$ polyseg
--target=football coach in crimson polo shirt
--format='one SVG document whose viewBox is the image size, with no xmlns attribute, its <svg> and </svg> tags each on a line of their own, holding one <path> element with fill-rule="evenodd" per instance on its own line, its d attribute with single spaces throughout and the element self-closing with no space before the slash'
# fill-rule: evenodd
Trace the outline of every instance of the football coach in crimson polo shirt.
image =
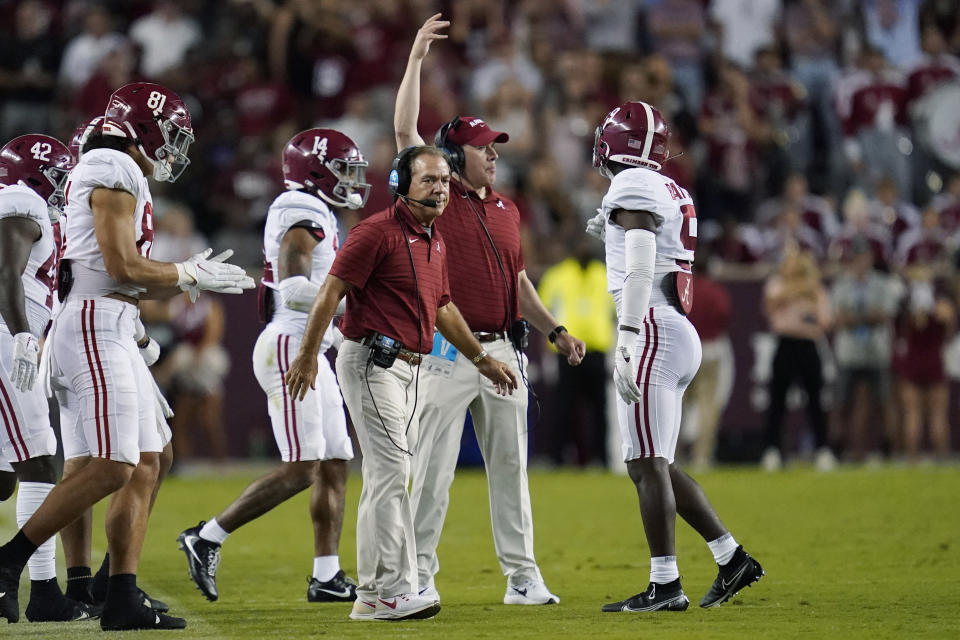
<svg viewBox="0 0 960 640">
<path fill-rule="evenodd" d="M 440 598 L 433 579 L 440 567 L 436 551 L 446 512 L 466 413 L 470 411 L 487 472 L 494 543 L 501 569 L 506 577 L 505 604 L 540 605 L 560 602 L 546 587 L 534 555 L 533 517 L 527 478 L 527 389 L 508 397 L 499 396 L 471 370 L 470 352 L 456 354 L 445 344 L 437 344 L 434 354 L 425 358 L 422 376 L 427 392 L 419 410 L 419 440 L 411 490 L 417 541 L 419 580 L 426 592 Z M 585 344 L 568 333 L 543 304 L 525 271 L 521 246 L 519 213 L 514 203 L 495 191 L 497 144 L 508 142 L 508 134 L 493 130 L 481 118 L 462 116 L 443 126 L 433 142 L 448 153 L 453 165 L 449 205 L 437 224 L 452 258 L 449 267 L 450 293 L 474 335 L 494 357 L 511 363 L 522 372 L 525 360 L 519 345 L 515 348 L 509 333 L 521 316 L 552 341 L 570 365 L 578 365 L 585 354 Z M 396 100 L 394 124 L 398 149 L 424 142 L 417 131 L 421 63 L 433 41 L 448 37 L 440 32 L 450 24 L 437 14 L 426 21 L 416 35 Z"/>
<path fill-rule="evenodd" d="M 318 353 L 322 337 L 342 296 L 348 296 L 342 329 L 345 339 L 337 355 L 336 367 L 341 389 L 363 452 L 363 486 L 358 510 L 357 539 L 359 585 L 351 619 L 404 619 L 433 617 L 440 609 L 439 599 L 420 595 L 411 504 L 407 493 L 410 465 L 407 436 L 417 398 L 420 360 L 433 346 L 434 326 L 469 359 L 480 373 L 490 379 L 497 393 L 510 395 L 519 383 L 507 365 L 487 355 L 449 298 L 446 247 L 434 224 L 449 200 L 450 169 L 445 156 L 435 148 L 422 146 L 408 150 L 400 160 L 409 164 L 410 184 L 406 194 L 391 207 L 359 223 L 349 234 L 314 302 L 298 355 L 286 375 L 290 395 L 300 398 L 316 378 Z M 392 364 L 385 368 L 373 361 L 377 336 L 385 336 L 401 345 Z"/>
</svg>

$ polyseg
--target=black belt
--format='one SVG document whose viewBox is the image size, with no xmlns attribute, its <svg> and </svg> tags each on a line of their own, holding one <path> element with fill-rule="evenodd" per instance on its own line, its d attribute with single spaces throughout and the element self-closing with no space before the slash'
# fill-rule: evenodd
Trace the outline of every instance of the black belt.
<svg viewBox="0 0 960 640">
<path fill-rule="evenodd" d="M 399 351 L 396 356 L 397 358 L 414 366 L 418 366 L 421 362 L 422 358 L 421 354 L 409 350 L 401 346 Z M 371 345 L 373 338 L 369 336 L 362 338 L 345 338 L 352 341 L 368 347 Z"/>
<path fill-rule="evenodd" d="M 503 331 L 491 332 L 473 332 L 474 337 L 481 343 L 486 343 L 508 338 L 507 334 Z"/>
</svg>

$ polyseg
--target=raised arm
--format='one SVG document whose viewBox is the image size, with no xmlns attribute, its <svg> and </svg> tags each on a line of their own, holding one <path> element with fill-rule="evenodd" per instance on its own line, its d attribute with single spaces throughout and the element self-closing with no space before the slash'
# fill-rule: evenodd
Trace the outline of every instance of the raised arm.
<svg viewBox="0 0 960 640">
<path fill-rule="evenodd" d="M 448 35 L 437 33 L 450 25 L 449 21 L 440 20 L 441 13 L 437 13 L 429 18 L 418 31 L 410 53 L 404 75 L 397 94 L 394 120 L 395 136 L 398 152 L 410 146 L 421 145 L 425 143 L 417 130 L 420 99 L 420 78 L 422 63 L 428 52 L 431 44 L 434 40 L 446 39 Z"/>
</svg>

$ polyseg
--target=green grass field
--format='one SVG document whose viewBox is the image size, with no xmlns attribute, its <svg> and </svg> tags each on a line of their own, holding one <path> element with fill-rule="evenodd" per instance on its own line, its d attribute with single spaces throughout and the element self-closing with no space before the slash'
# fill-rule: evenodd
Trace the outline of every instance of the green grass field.
<svg viewBox="0 0 960 640">
<path fill-rule="evenodd" d="M 960 468 L 894 468 L 852 469 L 824 475 L 802 468 L 772 475 L 745 469 L 715 471 L 698 476 L 730 530 L 765 567 L 767 577 L 719 609 L 702 610 L 695 606 L 717 573 L 706 545 L 684 524 L 678 524 L 678 551 L 681 575 L 692 606 L 685 613 L 601 614 L 601 604 L 640 592 L 647 584 L 648 560 L 635 495 L 628 479 L 598 472 L 531 472 L 538 560 L 550 588 L 562 598 L 559 607 L 508 607 L 501 604 L 505 585 L 493 551 L 483 474 L 470 471 L 458 474 L 440 552 L 442 568 L 437 580 L 444 608 L 436 619 L 409 623 L 357 622 L 348 620 L 349 605 L 311 605 L 305 601 L 306 578 L 312 566 L 312 545 L 305 493 L 234 534 L 225 546 L 218 580 L 221 596 L 217 603 L 206 602 L 187 577 L 185 561 L 174 540 L 179 531 L 216 512 L 239 493 L 256 472 L 171 478 L 163 490 L 150 527 L 140 571 L 139 584 L 189 620 L 186 632 L 154 632 L 185 638 L 530 638 L 873 638 L 960 638 L 960 508 Z M 0 636 L 21 638 L 86 637 L 101 634 L 97 622 L 68 624 L 23 624 L 0 627 Z M 360 477 L 351 476 L 341 557 L 344 568 L 355 576 L 354 527 Z M 14 529 L 13 500 L 0 506 L 0 529 L 6 538 Z M 102 509 L 98 508 L 94 558 L 103 557 Z M 21 592 L 21 611 L 28 595 L 25 572 Z"/>
</svg>

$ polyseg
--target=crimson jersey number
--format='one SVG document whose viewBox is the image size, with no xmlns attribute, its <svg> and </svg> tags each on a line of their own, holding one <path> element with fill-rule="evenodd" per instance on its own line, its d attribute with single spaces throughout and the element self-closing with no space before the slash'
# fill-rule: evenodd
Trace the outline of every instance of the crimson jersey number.
<svg viewBox="0 0 960 640">
<path fill-rule="evenodd" d="M 65 248 L 61 232 L 61 227 L 59 223 L 53 223 L 54 249 L 51 254 L 47 259 L 40 267 L 34 277 L 45 286 L 46 286 L 49 292 L 45 302 L 47 308 L 52 310 L 53 295 L 56 288 L 58 268 L 63 252 Z"/>
<path fill-rule="evenodd" d="M 141 224 L 141 235 L 136 244 L 139 252 L 142 257 L 150 258 L 154 236 L 152 203 L 146 201 L 144 208 Z"/>
<path fill-rule="evenodd" d="M 689 251 L 695 251 L 697 236 L 697 223 L 695 209 L 693 205 L 681 205 L 681 211 L 683 215 L 683 219 L 681 227 L 681 242 L 684 248 Z"/>
</svg>

